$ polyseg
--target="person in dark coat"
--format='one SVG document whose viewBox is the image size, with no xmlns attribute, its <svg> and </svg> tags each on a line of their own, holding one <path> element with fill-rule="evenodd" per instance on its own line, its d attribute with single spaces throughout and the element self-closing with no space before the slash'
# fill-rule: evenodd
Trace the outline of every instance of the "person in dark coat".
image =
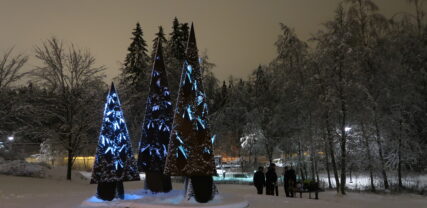
<svg viewBox="0 0 427 208">
<path fill-rule="evenodd" d="M 290 170 L 286 165 L 284 175 L 284 186 L 286 197 L 294 197 L 294 191 L 296 183 L 296 176 L 295 169 L 294 171 L 291 167 Z"/>
<path fill-rule="evenodd" d="M 265 176 L 264 172 L 263 167 L 259 167 L 257 172 L 254 174 L 253 181 L 255 187 L 256 187 L 258 195 L 263 193 L 263 188 L 265 185 Z"/>
<path fill-rule="evenodd" d="M 284 178 L 284 188 L 286 197 L 289 197 L 289 183 L 288 174 L 289 170 L 288 166 L 285 166 L 284 169 L 284 174 L 283 172 Z"/>
<path fill-rule="evenodd" d="M 278 196 L 278 190 L 276 189 L 277 183 L 277 175 L 275 171 L 275 164 L 273 163 L 271 163 L 266 174 L 266 194 L 269 195 L 274 195 L 275 189 L 276 191 L 276 196 Z"/>
</svg>

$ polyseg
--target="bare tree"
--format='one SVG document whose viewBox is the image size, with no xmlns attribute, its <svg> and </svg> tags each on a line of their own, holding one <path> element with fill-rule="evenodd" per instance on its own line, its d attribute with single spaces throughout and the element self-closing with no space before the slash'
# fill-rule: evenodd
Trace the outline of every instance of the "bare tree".
<svg viewBox="0 0 427 208">
<path fill-rule="evenodd" d="M 20 72 L 25 63 L 28 61 L 28 56 L 25 56 L 21 54 L 15 55 L 17 56 L 12 57 L 13 47 L 3 54 L 3 55 L 0 61 L 0 91 L 8 87 L 9 87 L 10 84 L 15 82 L 22 78 L 27 73 L 22 73 Z"/>
<path fill-rule="evenodd" d="M 106 68 L 102 67 L 95 67 L 95 59 L 89 52 L 78 49 L 73 45 L 65 48 L 63 42 L 55 38 L 52 38 L 35 47 L 36 58 L 40 60 L 41 64 L 32 71 L 32 75 L 45 87 L 48 93 L 46 105 L 43 111 L 45 115 L 39 115 L 51 121 L 50 129 L 52 133 L 48 136 L 56 137 L 63 145 L 68 154 L 67 169 L 67 180 L 71 180 L 71 172 L 74 160 L 78 154 L 83 141 L 90 136 L 90 130 L 96 126 L 97 122 L 97 117 L 93 115 L 96 111 L 97 104 L 97 98 L 102 90 L 103 86 L 102 79 L 104 75 L 101 72 Z"/>
</svg>

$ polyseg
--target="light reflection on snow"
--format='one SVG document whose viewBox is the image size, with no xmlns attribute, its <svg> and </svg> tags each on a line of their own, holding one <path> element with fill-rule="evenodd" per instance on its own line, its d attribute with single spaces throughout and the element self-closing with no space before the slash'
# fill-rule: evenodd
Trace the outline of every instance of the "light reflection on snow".
<svg viewBox="0 0 427 208">
<path fill-rule="evenodd" d="M 141 199 L 145 196 L 133 194 L 125 194 L 125 198 L 123 200 L 136 200 Z M 105 201 L 95 196 L 93 196 L 86 200 L 88 201 L 86 202 L 99 203 L 109 202 L 110 201 Z M 118 201 L 122 199 L 115 198 L 117 199 L 112 200 L 114 201 Z"/>
</svg>

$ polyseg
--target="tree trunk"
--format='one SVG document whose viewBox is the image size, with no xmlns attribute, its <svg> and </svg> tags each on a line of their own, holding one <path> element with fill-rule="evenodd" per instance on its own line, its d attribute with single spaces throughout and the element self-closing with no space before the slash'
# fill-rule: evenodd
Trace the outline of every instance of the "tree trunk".
<svg viewBox="0 0 427 208">
<path fill-rule="evenodd" d="M 66 178 L 67 180 L 71 180 L 73 161 L 73 155 L 74 157 L 72 149 L 68 149 L 68 153 L 67 166 L 67 174 Z"/>
<path fill-rule="evenodd" d="M 298 167 L 300 171 L 301 177 L 301 178 L 304 182 L 305 178 L 303 167 L 302 155 L 302 151 L 301 142 L 299 138 L 298 139 Z"/>
<path fill-rule="evenodd" d="M 313 150 L 312 150 L 310 154 L 311 156 L 310 155 L 311 165 L 311 170 L 312 180 L 315 181 L 315 174 L 316 176 L 315 171 L 316 173 L 315 168 L 315 160 L 314 156 L 315 158 L 314 154 L 315 154 Z"/>
<path fill-rule="evenodd" d="M 378 147 L 378 152 L 380 159 L 382 176 L 383 176 L 384 187 L 385 189 L 389 189 L 389 187 L 386 170 L 385 169 L 385 162 L 383 154 L 380 131 L 379 126 L 377 119 L 377 116 L 375 106 L 374 108 L 374 124 L 376 131 L 376 140 Z"/>
<path fill-rule="evenodd" d="M 329 158 L 329 151 L 327 149 L 327 142 L 325 138 L 325 165 L 327 173 L 328 181 L 328 185 L 329 189 L 332 189 L 331 179 L 330 175 Z"/>
<path fill-rule="evenodd" d="M 346 175 L 346 138 L 346 130 L 345 132 L 346 124 L 346 116 L 347 112 L 345 100 L 342 90 L 341 89 L 340 95 L 341 93 L 341 111 L 342 115 L 341 126 L 341 142 L 340 146 L 341 152 L 341 182 L 340 186 L 341 194 L 345 195 Z"/>
<path fill-rule="evenodd" d="M 334 175 L 336 184 L 336 189 L 339 194 L 340 189 L 340 185 L 338 173 L 337 167 L 335 159 L 334 147 L 333 140 L 332 132 L 331 131 L 329 121 L 329 115 L 327 115 L 326 122 L 327 128 L 327 135 L 329 148 L 329 152 L 331 157 L 331 161 Z"/>
<path fill-rule="evenodd" d="M 319 184 L 320 179 L 319 178 L 318 164 L 318 160 L 316 156 L 314 162 L 315 160 L 315 168 L 316 180 Z"/>
<path fill-rule="evenodd" d="M 398 145 L 398 182 L 399 190 L 403 188 L 402 179 L 402 164 L 401 160 L 402 154 L 401 148 L 402 144 L 402 119 L 400 119 L 399 124 L 399 128 Z"/>
<path fill-rule="evenodd" d="M 365 147 L 367 152 L 368 166 L 370 177 L 371 191 L 374 192 L 376 191 L 375 188 L 373 174 L 373 169 L 372 162 L 373 164 L 371 153 L 370 151 L 369 140 L 365 130 L 365 126 L 363 122 L 361 123 L 362 135 L 365 141 Z"/>
</svg>

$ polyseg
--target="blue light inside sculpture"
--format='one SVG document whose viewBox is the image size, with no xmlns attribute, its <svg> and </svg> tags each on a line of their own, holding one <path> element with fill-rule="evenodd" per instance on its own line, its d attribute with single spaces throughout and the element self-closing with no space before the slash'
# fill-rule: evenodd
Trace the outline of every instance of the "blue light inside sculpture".
<svg viewBox="0 0 427 208">
<path fill-rule="evenodd" d="M 199 105 L 203 103 L 203 101 L 204 97 L 202 95 L 198 95 L 200 96 L 197 96 L 197 105 Z"/>
<path fill-rule="evenodd" d="M 188 158 L 185 148 L 181 145 L 178 147 L 181 152 L 186 159 Z"/>
<path fill-rule="evenodd" d="M 187 116 L 190 121 L 193 120 L 193 113 L 191 109 L 191 106 L 189 105 L 187 105 L 186 110 L 186 112 L 184 112 L 183 117 L 184 119 L 186 114 Z"/>
<path fill-rule="evenodd" d="M 214 144 L 216 136 L 217 135 L 213 135 L 211 138 L 211 143 Z"/>
<path fill-rule="evenodd" d="M 176 134 L 176 138 L 181 144 L 185 144 L 184 143 L 180 137 Z"/>
<path fill-rule="evenodd" d="M 104 149 L 103 154 L 111 156 L 115 169 L 117 170 L 124 167 L 124 162 L 120 156 L 122 152 L 126 151 L 127 146 L 126 141 L 128 136 L 124 118 L 120 108 L 120 102 L 116 93 L 111 91 L 107 98 L 107 103 L 105 104 L 104 113 L 105 117 L 104 122 L 101 128 L 101 132 L 100 139 L 99 148 Z"/>
<path fill-rule="evenodd" d="M 196 79 L 193 83 L 192 88 L 192 90 L 197 91 L 198 87 L 197 89 L 197 81 Z"/>
</svg>

